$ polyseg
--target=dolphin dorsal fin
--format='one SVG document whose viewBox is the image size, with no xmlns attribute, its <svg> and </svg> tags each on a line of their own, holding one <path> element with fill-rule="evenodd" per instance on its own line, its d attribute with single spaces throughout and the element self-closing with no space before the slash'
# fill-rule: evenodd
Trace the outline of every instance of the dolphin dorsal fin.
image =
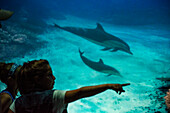
<svg viewBox="0 0 170 113">
<path fill-rule="evenodd" d="M 105 64 L 104 63 L 102 59 L 101 60 L 100 58 L 99 63 Z"/>
<path fill-rule="evenodd" d="M 104 30 L 101 24 L 99 23 L 97 23 L 97 25 L 96 29 L 103 31 L 104 31 Z"/>
</svg>

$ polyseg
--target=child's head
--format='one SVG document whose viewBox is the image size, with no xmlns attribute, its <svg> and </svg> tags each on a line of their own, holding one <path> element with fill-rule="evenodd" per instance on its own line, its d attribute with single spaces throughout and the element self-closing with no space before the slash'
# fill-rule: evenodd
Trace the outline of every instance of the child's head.
<svg viewBox="0 0 170 113">
<path fill-rule="evenodd" d="M 4 63 L 0 63 L 0 79 L 3 83 L 7 84 L 8 77 L 8 73 L 9 73 L 11 66 L 12 68 L 13 63 L 7 63 L 9 64 Z"/>
<path fill-rule="evenodd" d="M 8 86 L 6 87 L 10 90 L 17 90 L 17 77 L 19 70 L 18 66 L 19 67 L 22 67 L 13 63 L 0 63 L 0 80 Z"/>
<path fill-rule="evenodd" d="M 54 84 L 55 77 L 53 76 L 51 68 L 48 61 L 46 60 L 36 60 L 32 61 L 29 61 L 31 62 L 24 63 L 21 69 L 20 73 L 18 77 L 18 84 L 19 90 L 21 94 L 26 94 L 37 91 L 42 91 L 52 89 Z"/>
</svg>

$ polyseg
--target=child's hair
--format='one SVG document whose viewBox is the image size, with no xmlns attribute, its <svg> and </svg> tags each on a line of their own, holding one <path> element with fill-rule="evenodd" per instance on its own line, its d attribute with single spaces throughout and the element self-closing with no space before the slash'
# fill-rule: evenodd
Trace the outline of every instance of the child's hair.
<svg viewBox="0 0 170 113">
<path fill-rule="evenodd" d="M 0 62 L 0 79 L 3 83 L 7 84 L 7 80 L 9 76 L 8 75 L 11 68 L 14 63 L 4 63 Z"/>
<path fill-rule="evenodd" d="M 39 77 L 43 76 L 46 71 L 47 73 L 47 67 L 49 64 L 50 63 L 46 60 L 34 60 L 23 64 L 23 67 L 22 65 L 21 70 L 18 76 L 18 87 L 21 95 L 22 94 L 26 94 L 36 91 L 44 90 L 40 88 L 42 87 L 36 85 L 35 82 L 35 81 L 34 77 L 38 76 Z"/>
</svg>

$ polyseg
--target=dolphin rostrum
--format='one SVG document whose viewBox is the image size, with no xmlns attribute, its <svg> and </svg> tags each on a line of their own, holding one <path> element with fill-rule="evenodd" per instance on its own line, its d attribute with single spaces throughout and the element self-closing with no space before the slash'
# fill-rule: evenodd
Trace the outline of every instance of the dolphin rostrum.
<svg viewBox="0 0 170 113">
<path fill-rule="evenodd" d="M 105 64 L 104 63 L 102 59 L 99 60 L 99 62 L 95 62 L 90 60 L 83 56 L 83 53 L 85 52 L 81 52 L 79 48 L 79 50 L 80 56 L 82 60 L 86 65 L 95 70 L 99 72 L 105 73 L 109 75 L 108 76 L 112 75 L 116 75 L 121 76 L 120 72 L 118 71 L 114 68 Z"/>
<path fill-rule="evenodd" d="M 90 41 L 98 45 L 106 47 L 100 50 L 106 51 L 107 50 L 111 50 L 111 52 L 114 52 L 119 50 L 122 51 L 126 52 L 132 55 L 133 54 L 130 50 L 130 48 L 128 44 L 122 40 L 117 37 L 110 34 L 106 32 L 105 31 L 102 26 L 101 24 L 97 23 L 97 27 L 94 29 L 85 28 L 69 27 L 62 27 L 56 24 L 53 25 L 56 27 L 72 33 L 88 40 L 89 41 Z"/>
</svg>

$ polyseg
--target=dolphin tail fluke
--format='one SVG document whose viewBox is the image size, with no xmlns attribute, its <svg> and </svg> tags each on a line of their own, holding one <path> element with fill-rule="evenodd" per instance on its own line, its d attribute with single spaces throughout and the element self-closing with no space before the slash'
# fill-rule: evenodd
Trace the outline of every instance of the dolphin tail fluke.
<svg viewBox="0 0 170 113">
<path fill-rule="evenodd" d="M 81 57 L 84 52 L 81 52 L 80 48 L 79 47 L 79 52 Z"/>
</svg>

